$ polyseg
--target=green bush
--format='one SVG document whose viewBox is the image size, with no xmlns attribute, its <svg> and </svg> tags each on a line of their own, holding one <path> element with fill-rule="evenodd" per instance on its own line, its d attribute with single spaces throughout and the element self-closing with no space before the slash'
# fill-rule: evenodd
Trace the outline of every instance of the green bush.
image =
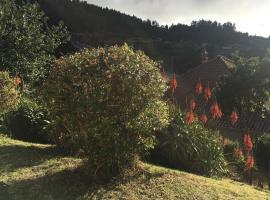
<svg viewBox="0 0 270 200">
<path fill-rule="evenodd" d="M 89 158 L 91 170 L 94 174 L 98 173 L 107 175 L 120 172 L 123 167 L 129 166 L 134 160 L 135 156 L 146 149 L 153 147 L 155 135 L 153 130 L 158 130 L 168 123 L 168 109 L 166 104 L 162 99 L 167 86 L 161 76 L 158 64 L 152 60 L 140 51 L 135 52 L 126 45 L 120 46 L 115 46 L 107 48 L 86 49 L 81 52 L 74 55 L 63 57 L 56 61 L 50 69 L 51 73 L 44 85 L 41 94 L 49 110 L 50 115 L 53 120 L 51 136 L 56 143 L 68 150 L 73 150 L 80 151 Z"/>
<path fill-rule="evenodd" d="M 26 141 L 40 143 L 49 143 L 49 140 L 47 130 L 49 123 L 48 119 L 47 112 L 44 108 L 38 105 L 34 102 L 26 99 L 24 99 L 20 104 L 18 109 L 12 111 L 8 113 L 4 116 L 4 125 L 10 134 L 12 138 L 13 138 Z"/>
<path fill-rule="evenodd" d="M 171 122 L 169 126 L 159 133 L 157 141 L 157 145 L 153 152 L 151 156 L 153 161 L 165 166 L 175 168 L 208 176 L 220 176 L 226 172 L 226 163 L 224 157 L 219 134 L 217 132 L 211 131 L 198 124 L 187 125 L 185 122 L 185 115 L 181 111 L 177 111 Z"/>
<path fill-rule="evenodd" d="M 239 144 L 238 142 L 230 141 L 229 142 L 229 143 L 225 145 L 223 149 L 224 153 L 224 155 L 226 159 L 227 160 L 231 162 L 236 161 L 236 158 L 235 153 L 237 150 L 238 148 L 239 150 Z"/>
<path fill-rule="evenodd" d="M 229 141 L 229 143 L 225 145 L 223 149 L 225 158 L 229 165 L 231 166 L 238 171 L 239 174 L 245 175 L 246 168 L 246 164 L 244 156 L 241 148 L 240 147 L 239 143 L 236 141 Z"/>
<path fill-rule="evenodd" d="M 18 105 L 19 99 L 19 95 L 16 87 L 15 82 L 9 75 L 8 72 L 0 72 L 0 115 L 2 115 L 8 112 L 13 109 Z"/>
<path fill-rule="evenodd" d="M 257 166 L 260 170 L 265 171 L 269 171 L 270 169 L 270 134 L 268 133 L 269 134 L 264 134 L 257 139 L 255 143 L 255 157 Z"/>
</svg>

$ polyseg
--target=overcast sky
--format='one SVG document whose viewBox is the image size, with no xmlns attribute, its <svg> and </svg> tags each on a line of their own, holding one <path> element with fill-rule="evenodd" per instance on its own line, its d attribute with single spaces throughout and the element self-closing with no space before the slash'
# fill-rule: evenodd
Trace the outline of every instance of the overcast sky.
<svg viewBox="0 0 270 200">
<path fill-rule="evenodd" d="M 266 36 L 267 38 L 270 34 L 270 0 L 87 0 L 89 3 L 101 6 L 115 9 L 119 11 L 145 19 L 157 20 L 161 24 L 168 24 L 168 25 L 180 23 L 190 24 L 191 21 L 200 19 L 215 20 L 223 23 L 228 21 L 236 23 L 237 30 L 255 35 Z"/>
</svg>

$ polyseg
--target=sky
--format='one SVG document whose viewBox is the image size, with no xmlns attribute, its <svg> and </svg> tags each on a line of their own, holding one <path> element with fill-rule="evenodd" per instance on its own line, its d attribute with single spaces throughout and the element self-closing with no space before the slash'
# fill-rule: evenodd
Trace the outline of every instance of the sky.
<svg viewBox="0 0 270 200">
<path fill-rule="evenodd" d="M 158 21 L 162 25 L 168 25 L 180 23 L 185 24 L 189 24 L 194 20 L 198 20 L 202 19 L 209 20 L 215 20 L 219 22 L 224 23 L 229 21 L 236 24 L 237 30 L 243 32 L 247 32 L 252 35 L 268 37 L 270 36 L 270 0 L 87 0 L 89 3 L 114 9 L 130 15 L 134 15 L 143 19 L 149 19 Z"/>
</svg>

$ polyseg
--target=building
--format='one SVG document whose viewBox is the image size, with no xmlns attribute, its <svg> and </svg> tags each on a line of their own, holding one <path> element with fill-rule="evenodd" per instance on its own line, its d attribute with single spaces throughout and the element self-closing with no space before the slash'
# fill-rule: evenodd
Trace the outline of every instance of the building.
<svg viewBox="0 0 270 200">
<path fill-rule="evenodd" d="M 209 84 L 209 85 L 212 89 L 220 79 L 225 76 L 229 76 L 231 73 L 231 69 L 235 67 L 234 62 L 229 59 L 223 56 L 217 56 L 216 58 L 209 60 L 179 76 L 178 77 L 178 83 L 179 81 L 178 88 L 176 94 L 176 95 L 182 106 L 183 106 L 183 102 L 186 102 L 186 98 L 190 98 L 191 96 L 195 94 L 195 89 L 196 85 L 199 80 L 201 81 L 203 85 L 205 85 Z"/>
</svg>

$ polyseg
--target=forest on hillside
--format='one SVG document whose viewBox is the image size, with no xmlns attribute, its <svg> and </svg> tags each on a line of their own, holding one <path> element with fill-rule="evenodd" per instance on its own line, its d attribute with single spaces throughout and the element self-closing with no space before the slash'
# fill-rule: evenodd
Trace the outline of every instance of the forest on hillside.
<svg viewBox="0 0 270 200">
<path fill-rule="evenodd" d="M 230 22 L 222 24 L 215 21 L 205 21 L 207 20 L 194 21 L 189 25 L 179 24 L 168 26 L 160 26 L 157 21 L 143 20 L 135 16 L 130 16 L 112 9 L 104 8 L 89 4 L 87 2 L 78 0 L 37 0 L 41 7 L 49 17 L 52 24 L 62 20 L 72 34 L 71 45 L 77 49 L 88 47 L 92 47 L 116 44 L 122 44 L 126 42 L 131 45 L 136 49 L 142 49 L 149 56 L 164 63 L 164 67 L 169 71 L 174 71 L 180 73 L 200 64 L 201 60 L 201 54 L 204 49 L 207 49 L 210 58 L 220 54 L 230 57 L 230 55 L 236 51 L 240 51 L 243 56 L 256 56 L 263 57 L 270 46 L 270 38 L 265 38 L 257 36 L 253 36 L 237 31 L 236 25 Z M 71 47 L 66 51 L 72 51 Z"/>
</svg>

